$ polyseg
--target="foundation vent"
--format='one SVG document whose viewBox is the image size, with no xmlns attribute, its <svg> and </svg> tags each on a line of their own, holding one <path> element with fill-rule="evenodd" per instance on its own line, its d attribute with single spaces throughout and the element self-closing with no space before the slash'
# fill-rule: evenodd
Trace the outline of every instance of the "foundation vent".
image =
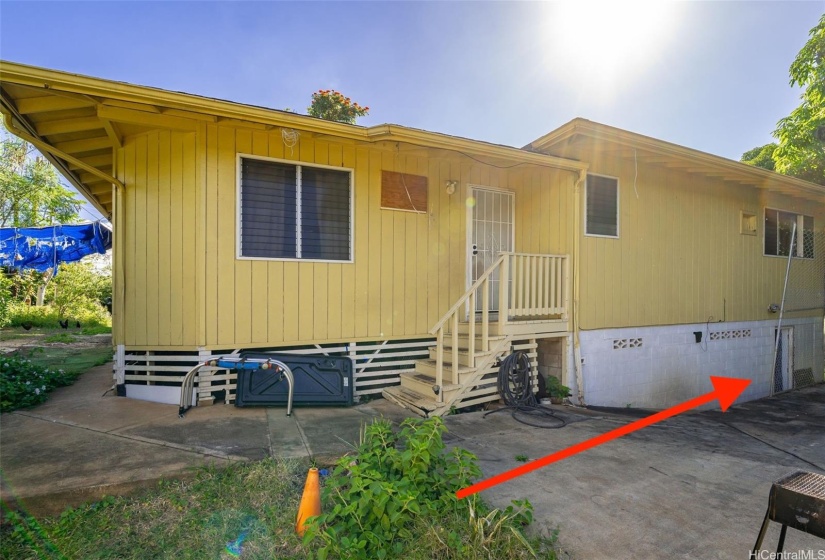
<svg viewBox="0 0 825 560">
<path fill-rule="evenodd" d="M 725 331 L 711 332 L 709 337 L 711 341 L 716 340 L 733 339 L 742 338 L 746 338 L 751 336 L 751 329 L 743 329 L 741 330 L 733 330 Z"/>
<path fill-rule="evenodd" d="M 637 348 L 641 348 L 643 345 L 643 338 L 628 338 L 624 339 L 613 339 L 613 349 L 615 350 Z"/>
</svg>

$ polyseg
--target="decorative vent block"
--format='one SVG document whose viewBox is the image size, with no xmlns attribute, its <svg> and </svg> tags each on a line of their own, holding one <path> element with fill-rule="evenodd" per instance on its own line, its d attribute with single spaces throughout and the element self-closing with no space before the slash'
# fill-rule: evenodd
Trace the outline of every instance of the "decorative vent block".
<svg viewBox="0 0 825 560">
<path fill-rule="evenodd" d="M 622 349 L 641 348 L 643 344 L 643 338 L 629 338 L 625 339 L 613 339 L 613 349 L 616 350 Z"/>
<path fill-rule="evenodd" d="M 741 330 L 735 330 L 725 331 L 711 332 L 709 336 L 710 340 L 737 339 L 735 338 L 746 338 L 751 336 L 751 329 L 743 329 Z"/>
</svg>

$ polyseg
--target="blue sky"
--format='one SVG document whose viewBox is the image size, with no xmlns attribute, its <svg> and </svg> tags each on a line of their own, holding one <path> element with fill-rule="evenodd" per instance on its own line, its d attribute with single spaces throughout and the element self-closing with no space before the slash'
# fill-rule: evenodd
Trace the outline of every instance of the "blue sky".
<svg viewBox="0 0 825 560">
<path fill-rule="evenodd" d="M 372 110 L 359 124 L 394 123 L 519 147 L 578 116 L 733 159 L 752 147 L 769 142 L 776 122 L 799 104 L 799 91 L 788 86 L 788 67 L 825 10 L 825 2 L 616 2 L 603 3 L 439 2 L 301 2 L 84 2 L 72 3 L 0 2 L 0 57 L 6 60 L 305 113 L 312 91 L 334 87 Z"/>
</svg>

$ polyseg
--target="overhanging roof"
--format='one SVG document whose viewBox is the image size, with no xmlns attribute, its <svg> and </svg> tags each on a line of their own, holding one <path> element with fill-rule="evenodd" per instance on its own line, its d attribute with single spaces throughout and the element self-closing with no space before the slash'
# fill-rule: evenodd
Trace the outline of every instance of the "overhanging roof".
<svg viewBox="0 0 825 560">
<path fill-rule="evenodd" d="M 771 191 L 820 203 L 825 203 L 825 187 L 806 181 L 646 136 L 584 119 L 577 118 L 525 146 L 525 150 L 550 154 L 563 158 L 582 159 L 588 151 L 596 150 L 621 158 L 683 171 L 689 173 Z"/>
<path fill-rule="evenodd" d="M 390 124 L 367 127 L 338 123 L 279 110 L 46 69 L 0 60 L 0 107 L 11 132 L 33 143 L 89 201 L 105 215 L 110 217 L 112 209 L 112 192 L 115 150 L 126 136 L 154 129 L 197 130 L 200 123 L 242 123 L 270 129 L 276 127 L 296 129 L 302 132 L 372 143 L 387 141 L 403 143 L 430 149 L 442 149 L 482 158 L 491 163 L 505 162 L 509 165 L 525 164 L 547 166 L 574 171 L 586 170 L 587 164 L 549 155 L 529 152 L 516 148 Z"/>
</svg>

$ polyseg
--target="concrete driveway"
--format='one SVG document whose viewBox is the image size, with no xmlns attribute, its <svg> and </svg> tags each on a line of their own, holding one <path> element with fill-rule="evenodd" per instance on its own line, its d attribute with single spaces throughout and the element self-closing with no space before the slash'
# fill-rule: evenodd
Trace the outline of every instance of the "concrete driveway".
<svg viewBox="0 0 825 560">
<path fill-rule="evenodd" d="M 506 506 L 510 500 L 528 497 L 535 507 L 536 529 L 547 532 L 559 529 L 559 545 L 572 559 L 620 558 L 747 558 L 765 513 L 771 482 L 798 469 L 825 474 L 825 384 L 734 407 L 727 412 L 707 411 L 677 417 L 485 491 L 482 495 L 497 506 Z M 638 411 L 590 411 L 586 414 L 571 414 L 569 409 L 563 414 L 574 422 L 559 430 L 528 428 L 502 412 L 482 419 L 477 413 L 447 418 L 453 443 L 477 453 L 485 475 L 493 475 L 521 465 L 514 457 L 525 454 L 532 460 L 611 430 L 646 413 Z M 790 529 L 784 551 L 813 551 L 813 559 L 825 558 L 825 541 Z M 779 530 L 773 523 L 763 545 L 775 551 Z"/>
<path fill-rule="evenodd" d="M 825 384 L 734 407 L 725 413 L 708 411 L 680 416 L 483 492 L 484 497 L 497 506 L 507 506 L 512 499 L 529 498 L 535 507 L 535 530 L 549 532 L 559 529 L 559 544 L 569 557 L 586 560 L 604 558 L 747 558 L 766 508 L 771 482 L 798 469 L 825 474 Z M 352 449 L 348 442 L 357 442 L 362 425 L 381 415 L 399 423 L 409 412 L 381 399 L 351 408 L 297 408 L 292 417 L 286 417 L 282 408 L 238 408 L 220 405 L 193 408 L 183 420 L 177 417 L 177 407 L 103 395 L 111 386 L 111 364 L 84 373 L 75 385 L 56 390 L 47 403 L 32 409 L 2 415 L 0 437 L 0 490 L 4 501 L 40 514 L 59 512 L 63 507 L 156 484 L 158 478 L 187 476 L 198 466 L 259 459 L 269 455 L 298 458 L 311 455 L 324 463 Z M 463 414 L 446 417 L 448 442 L 475 452 L 487 477 L 516 467 L 518 454 L 535 459 L 647 415 L 642 411 L 598 411 L 556 407 L 570 423 L 560 430 L 526 427 L 504 412 Z M 784 550 L 823 551 L 825 541 L 790 530 Z M 779 530 L 772 526 L 765 543 L 774 548 Z"/>
</svg>

